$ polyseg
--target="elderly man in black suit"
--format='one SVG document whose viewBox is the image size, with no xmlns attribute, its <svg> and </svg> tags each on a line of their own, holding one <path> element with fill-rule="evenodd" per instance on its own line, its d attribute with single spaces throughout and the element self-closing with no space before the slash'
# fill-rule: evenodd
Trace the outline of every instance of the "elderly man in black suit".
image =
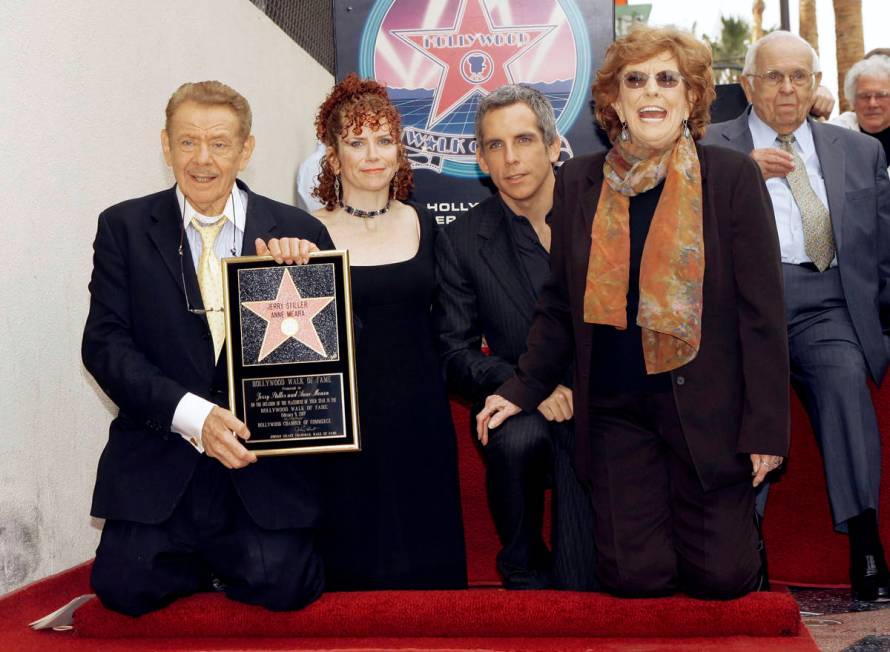
<svg viewBox="0 0 890 652">
<path fill-rule="evenodd" d="M 878 532 L 877 511 L 880 482 L 880 437 L 866 378 L 881 383 L 890 359 L 890 216 L 890 187 L 884 153 L 877 139 L 806 118 L 821 76 L 817 54 L 807 42 L 792 33 L 776 31 L 750 46 L 741 83 L 751 106 L 737 119 L 711 126 L 704 141 L 749 153 L 761 168 L 772 201 L 780 243 L 787 315 L 792 382 L 809 414 L 822 454 L 835 528 L 849 533 L 853 597 L 866 601 L 890 599 L 890 578 Z"/>
<path fill-rule="evenodd" d="M 316 599 L 323 589 L 323 572 L 313 541 L 318 514 L 316 465 L 308 458 L 258 458 L 241 444 L 251 433 L 227 408 L 220 257 L 269 252 L 265 242 L 276 237 L 272 253 L 278 261 L 305 262 L 311 250 L 334 247 L 323 224 L 302 211 L 255 194 L 235 177 L 248 165 L 254 146 L 250 108 L 245 98 L 226 85 L 213 81 L 184 84 L 171 96 L 161 137 L 164 156 L 176 179 L 174 188 L 112 206 L 99 216 L 90 289 L 91 301 L 81 349 L 85 366 L 119 409 L 98 467 L 91 515 L 106 519 L 92 574 L 92 586 L 106 607 L 134 616 L 159 608 L 181 596 L 216 587 L 232 599 L 277 610 L 297 609 Z"/>
<path fill-rule="evenodd" d="M 510 376 L 520 355 L 524 352 L 535 301 L 549 273 L 550 226 L 549 221 L 555 179 L 553 165 L 559 157 L 560 143 L 552 107 L 544 95 L 530 87 L 507 85 L 481 99 L 476 116 L 477 162 L 499 190 L 440 233 L 436 244 L 438 296 L 434 309 L 444 365 L 450 386 L 473 401 L 473 419 L 488 395 Z M 525 414 L 504 425 L 483 445 L 489 502 L 502 546 L 496 564 L 507 588 L 522 589 L 551 587 L 590 590 L 595 589 L 591 507 L 571 465 L 573 394 L 565 382 L 539 405 L 537 413 Z M 545 490 L 551 479 L 554 493 L 553 557 L 542 539 Z M 483 338 L 491 355 L 482 351 Z"/>
</svg>

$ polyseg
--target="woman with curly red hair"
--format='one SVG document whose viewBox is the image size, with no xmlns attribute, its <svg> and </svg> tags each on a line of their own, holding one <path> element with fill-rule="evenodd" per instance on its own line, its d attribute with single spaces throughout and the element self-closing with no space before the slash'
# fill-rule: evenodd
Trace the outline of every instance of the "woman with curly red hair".
<svg viewBox="0 0 890 652">
<path fill-rule="evenodd" d="M 412 172 L 400 140 L 401 118 L 381 84 L 351 74 L 336 85 L 319 110 L 316 122 L 317 136 L 327 149 L 315 194 L 325 206 L 314 214 L 325 224 L 337 248 L 349 250 L 354 312 L 360 325 L 356 356 L 362 452 L 326 458 L 321 547 L 325 562 L 328 590 L 459 588 L 466 587 L 466 567 L 457 473 L 456 441 L 431 329 L 430 309 L 434 288 L 434 218 L 420 207 L 405 202 L 412 188 Z"/>
</svg>

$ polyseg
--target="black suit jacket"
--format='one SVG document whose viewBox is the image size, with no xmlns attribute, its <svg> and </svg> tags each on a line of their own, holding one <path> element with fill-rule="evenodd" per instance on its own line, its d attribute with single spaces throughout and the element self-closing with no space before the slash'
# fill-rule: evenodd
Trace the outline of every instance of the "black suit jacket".
<svg viewBox="0 0 890 652">
<path fill-rule="evenodd" d="M 696 359 L 671 372 L 674 397 L 695 468 L 705 490 L 751 479 L 750 453 L 786 455 L 789 438 L 789 366 L 778 242 L 770 200 L 758 168 L 749 157 L 724 148 L 701 146 L 697 149 L 701 165 L 705 259 L 701 345 Z M 589 480 L 590 456 L 588 424 L 588 398 L 594 326 L 583 321 L 583 301 L 591 242 L 591 228 L 602 186 L 605 152 L 568 160 L 558 175 L 552 221 L 551 277 L 540 295 L 528 341 L 528 351 L 519 360 L 518 373 L 496 392 L 526 410 L 533 409 L 560 381 L 560 374 L 571 361 L 575 360 L 574 405 L 576 439 L 576 468 L 583 479 Z"/>
<path fill-rule="evenodd" d="M 890 357 L 887 334 L 890 329 L 890 185 L 883 149 L 875 138 L 837 126 L 824 124 L 808 119 L 811 127 L 814 144 L 822 169 L 837 252 L 838 266 L 846 304 L 873 379 L 880 384 L 884 377 Z M 737 119 L 709 126 L 705 140 L 711 144 L 728 147 L 747 154 L 753 150 L 753 141 L 748 124 L 749 111 L 745 111 Z"/>
<path fill-rule="evenodd" d="M 508 229 L 508 217 L 499 196 L 493 195 L 474 207 L 462 218 L 445 227 L 436 240 L 437 299 L 433 308 L 443 366 L 451 388 L 474 402 L 477 406 L 513 373 L 515 364 L 525 349 L 535 301 L 534 291 L 525 274 Z M 480 349 L 482 336 L 486 340 L 492 355 L 484 355 Z"/>
<path fill-rule="evenodd" d="M 99 215 L 90 290 L 90 308 L 83 337 L 82 356 L 87 369 L 119 409 L 99 462 L 91 514 L 102 518 L 157 523 L 169 517 L 186 488 L 201 454 L 170 429 L 175 409 L 187 391 L 226 407 L 224 352 L 217 367 L 214 362 L 212 340 L 205 316 L 188 313 L 182 285 L 181 263 L 190 300 L 195 308 L 203 305 L 186 237 L 181 261 L 179 252 L 182 225 L 175 187 L 162 192 L 117 204 Z M 237 491 L 254 521 L 262 527 L 275 529 L 312 526 L 318 517 L 316 460 L 303 457 L 263 458 L 244 469 L 229 471 Z M 248 196 L 242 255 L 255 254 L 255 238 L 300 237 L 314 242 L 322 249 L 334 248 L 325 226 L 305 212 L 255 194 L 239 181 Z"/>
</svg>

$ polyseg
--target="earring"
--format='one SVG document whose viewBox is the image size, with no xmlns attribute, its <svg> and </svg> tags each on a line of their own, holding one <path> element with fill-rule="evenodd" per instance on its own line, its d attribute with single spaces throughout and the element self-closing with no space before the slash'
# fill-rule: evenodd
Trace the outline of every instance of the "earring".
<svg viewBox="0 0 890 652">
<path fill-rule="evenodd" d="M 341 200 L 341 187 L 340 176 L 339 174 L 335 176 L 334 183 L 334 191 L 335 197 L 338 202 Z"/>
<path fill-rule="evenodd" d="M 684 119 L 683 122 L 683 135 L 686 139 L 690 139 L 691 134 L 688 123 L 688 119 Z"/>
<path fill-rule="evenodd" d="M 619 137 L 622 142 L 627 142 L 629 139 L 629 134 L 627 128 L 627 123 L 622 121 L 621 124 L 621 129 Z"/>
</svg>

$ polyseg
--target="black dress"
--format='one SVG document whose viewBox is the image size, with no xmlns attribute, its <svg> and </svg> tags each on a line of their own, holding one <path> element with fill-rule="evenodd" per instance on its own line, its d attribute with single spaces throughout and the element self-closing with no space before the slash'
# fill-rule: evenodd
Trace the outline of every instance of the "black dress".
<svg viewBox="0 0 890 652">
<path fill-rule="evenodd" d="M 354 313 L 360 321 L 356 357 L 362 452 L 326 456 L 321 546 L 326 568 L 327 590 L 465 588 L 467 583 L 465 550 L 458 481 L 456 440 L 432 332 L 430 309 L 435 288 L 434 265 L 435 224 L 432 216 L 417 207 L 420 221 L 420 241 L 417 254 L 407 261 L 377 266 L 353 266 L 351 270 Z"/>
</svg>

